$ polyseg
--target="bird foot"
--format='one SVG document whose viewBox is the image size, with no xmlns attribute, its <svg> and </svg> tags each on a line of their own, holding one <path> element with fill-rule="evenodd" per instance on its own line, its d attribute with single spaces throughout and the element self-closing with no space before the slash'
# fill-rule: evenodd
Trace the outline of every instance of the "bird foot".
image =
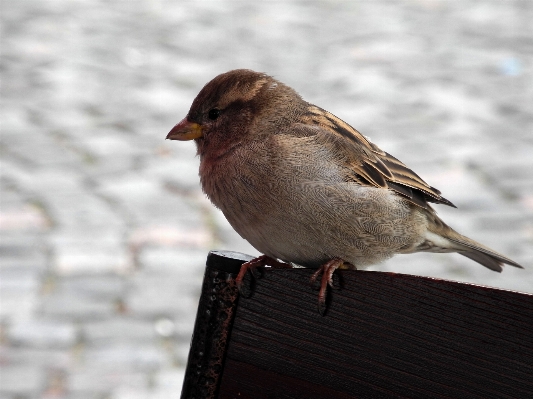
<svg viewBox="0 0 533 399">
<path fill-rule="evenodd" d="M 251 282 L 252 284 L 251 278 L 245 278 L 250 275 L 246 272 L 250 271 L 250 274 L 256 279 L 262 278 L 262 273 L 258 273 L 258 268 L 264 268 L 265 266 L 269 266 L 275 268 L 289 268 L 293 267 L 288 263 L 280 262 L 266 255 L 262 255 L 247 262 L 242 265 L 238 274 L 235 280 L 237 287 L 239 291 L 243 296 L 247 297 L 251 296 L 252 291 Z"/>
<path fill-rule="evenodd" d="M 320 274 L 322 274 L 318 297 L 318 311 L 323 316 L 326 311 L 326 302 L 327 290 L 328 284 L 333 289 L 340 289 L 340 283 L 334 282 L 333 275 L 336 269 L 355 269 L 355 266 L 337 257 L 335 257 L 320 266 L 311 278 L 311 283 L 314 284 Z"/>
</svg>

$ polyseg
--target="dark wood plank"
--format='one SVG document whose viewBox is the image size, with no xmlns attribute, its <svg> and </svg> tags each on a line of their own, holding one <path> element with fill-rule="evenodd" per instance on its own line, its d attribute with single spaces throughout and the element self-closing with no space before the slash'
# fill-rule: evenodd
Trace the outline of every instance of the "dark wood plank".
<svg viewBox="0 0 533 399">
<path fill-rule="evenodd" d="M 219 395 L 219 399 L 240 398 L 272 398 L 331 399 L 349 399 L 354 397 L 352 395 L 337 391 L 325 385 L 322 385 L 259 368 L 248 363 L 242 363 L 228 357 L 225 362 L 224 373 L 224 385 Z M 258 378 L 267 383 L 257 384 Z"/>
<path fill-rule="evenodd" d="M 440 280 L 397 274 L 357 271 L 342 271 L 344 289 L 332 293 L 327 315 L 320 317 L 316 311 L 317 294 L 308 285 L 312 270 L 270 270 L 257 282 L 252 298 L 240 298 L 233 326 L 227 357 L 232 360 L 359 397 L 421 397 L 518 398 L 533 397 L 533 298 L 529 295 Z M 254 380 L 255 386 L 272 389 L 276 382 L 264 380 L 259 373 Z M 231 389 L 223 375 L 221 392 Z"/>
<path fill-rule="evenodd" d="M 533 295 L 441 280 L 400 274 L 358 271 L 339 271 L 343 287 L 330 293 L 327 315 L 319 316 L 317 309 L 317 291 L 311 288 L 309 280 L 313 271 L 306 269 L 269 269 L 254 284 L 253 295 L 249 298 L 240 297 L 233 303 L 232 322 L 225 325 L 230 330 L 229 341 L 225 342 L 221 376 L 217 377 L 218 390 L 215 398 L 399 398 L 524 398 L 533 397 Z M 187 370 L 197 367 L 189 363 Z"/>
<path fill-rule="evenodd" d="M 234 278 L 241 265 L 252 257 L 239 253 L 211 251 L 208 257 L 195 324 L 182 391 L 181 397 L 189 399 L 195 398 L 200 399 L 217 397 L 219 384 L 235 309 L 237 303 L 238 293 Z"/>
</svg>

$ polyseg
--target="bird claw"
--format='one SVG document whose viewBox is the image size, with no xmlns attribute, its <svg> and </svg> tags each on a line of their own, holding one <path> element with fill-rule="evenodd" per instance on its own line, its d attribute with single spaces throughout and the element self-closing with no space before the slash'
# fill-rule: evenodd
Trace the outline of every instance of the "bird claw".
<svg viewBox="0 0 533 399">
<path fill-rule="evenodd" d="M 336 257 L 321 265 L 313 274 L 311 278 L 311 283 L 312 287 L 318 290 L 318 310 L 320 315 L 324 316 L 326 312 L 327 308 L 326 302 L 328 290 L 328 286 L 336 290 L 342 288 L 342 282 L 341 278 L 338 274 L 334 274 L 335 270 L 339 269 L 348 268 L 355 269 L 355 267 L 341 259 Z M 268 266 L 276 268 L 291 268 L 290 264 L 280 262 L 266 255 L 262 255 L 243 264 L 235 280 L 238 289 L 241 295 L 249 298 L 252 294 L 254 281 L 263 277 L 263 267 Z M 317 282 L 319 275 L 322 275 L 318 284 Z"/>
<path fill-rule="evenodd" d="M 342 286 L 342 276 L 338 273 L 334 273 L 330 282 L 328 282 L 328 284 L 332 289 L 336 290 L 340 290 Z"/>
<path fill-rule="evenodd" d="M 337 274 L 333 275 L 336 269 L 341 268 L 346 264 L 347 268 L 354 268 L 354 266 L 336 257 L 321 265 L 311 277 L 311 283 L 314 288 L 319 288 L 318 299 L 318 311 L 323 317 L 327 309 L 326 303 L 327 291 L 328 286 L 334 289 L 341 289 L 341 279 Z M 319 287 L 316 283 L 319 274 L 322 274 Z"/>
<path fill-rule="evenodd" d="M 253 290 L 253 280 L 263 278 L 263 268 L 266 266 L 270 266 L 276 268 L 292 268 L 289 264 L 278 261 L 265 255 L 263 255 L 246 262 L 242 265 L 238 274 L 235 280 L 239 292 L 245 297 L 251 297 Z"/>
<path fill-rule="evenodd" d="M 251 271 L 249 272 L 251 273 L 245 273 L 240 281 L 236 282 L 239 292 L 243 297 L 247 298 L 251 297 L 253 291 L 253 287 L 254 279 L 252 278 L 254 275 L 253 269 L 247 269 Z"/>
</svg>

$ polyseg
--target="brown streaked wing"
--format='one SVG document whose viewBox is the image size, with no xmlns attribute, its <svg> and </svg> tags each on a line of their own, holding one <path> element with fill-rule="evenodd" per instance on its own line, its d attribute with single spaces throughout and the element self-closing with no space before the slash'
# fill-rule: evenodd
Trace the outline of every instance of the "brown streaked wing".
<svg viewBox="0 0 533 399">
<path fill-rule="evenodd" d="M 384 188 L 389 188 L 413 203 L 424 208 L 428 208 L 428 202 L 439 203 L 455 207 L 450 201 L 441 196 L 439 190 L 429 185 L 414 172 L 396 158 L 382 150 L 354 128 L 334 115 L 311 104 L 308 109 L 309 113 L 303 116 L 302 121 L 305 125 L 319 126 L 324 133 L 329 133 L 328 143 L 335 152 L 342 154 L 349 164 L 354 173 L 360 176 L 371 185 Z"/>
</svg>

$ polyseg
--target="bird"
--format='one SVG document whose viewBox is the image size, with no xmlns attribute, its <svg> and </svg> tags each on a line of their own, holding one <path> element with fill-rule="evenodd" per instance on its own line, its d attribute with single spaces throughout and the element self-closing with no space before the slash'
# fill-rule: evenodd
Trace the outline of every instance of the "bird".
<svg viewBox="0 0 533 399">
<path fill-rule="evenodd" d="M 328 111 L 306 101 L 292 88 L 267 74 L 245 69 L 236 69 L 216 76 L 200 90 L 185 117 L 171 129 L 165 138 L 172 140 L 194 140 L 200 160 L 199 175 L 202 189 L 213 204 L 221 210 L 235 231 L 263 255 L 243 264 L 236 279 L 239 288 L 247 271 L 266 265 L 294 264 L 316 269 L 312 277 L 313 282 L 321 275 L 318 302 L 319 313 L 325 314 L 327 287 L 333 287 L 333 274 L 336 269 L 361 269 L 388 259 L 394 255 L 419 252 L 458 253 L 500 273 L 504 264 L 522 268 L 519 264 L 505 256 L 457 232 L 442 221 L 430 204 L 454 205 L 397 158 L 384 151 L 353 127 Z"/>
</svg>

